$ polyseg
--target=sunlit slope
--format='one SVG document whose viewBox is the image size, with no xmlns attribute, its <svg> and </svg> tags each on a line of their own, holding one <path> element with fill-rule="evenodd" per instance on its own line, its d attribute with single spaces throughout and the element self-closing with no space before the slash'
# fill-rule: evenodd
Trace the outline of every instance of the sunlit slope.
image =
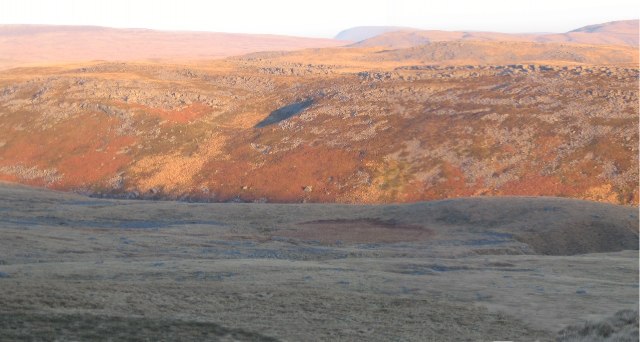
<svg viewBox="0 0 640 342">
<path fill-rule="evenodd" d="M 262 53 L 222 61 L 178 66 L 138 63 L 83 63 L 75 65 L 15 69 L 0 73 L 0 179 L 98 195 L 150 198 L 186 198 L 217 201 L 337 202 L 386 203 L 482 195 L 549 195 L 625 204 L 638 204 L 638 78 L 637 51 L 622 47 L 580 46 L 574 53 L 585 59 L 570 61 L 551 44 L 541 47 L 545 60 L 530 64 L 490 63 L 494 61 L 522 61 L 499 50 L 455 62 L 437 55 L 421 61 L 424 50 L 408 49 L 419 54 L 414 58 L 404 50 L 320 49 L 286 53 Z M 632 56 L 625 63 L 609 64 L 625 54 Z M 456 42 L 460 51 L 472 51 L 465 43 Z"/>
</svg>

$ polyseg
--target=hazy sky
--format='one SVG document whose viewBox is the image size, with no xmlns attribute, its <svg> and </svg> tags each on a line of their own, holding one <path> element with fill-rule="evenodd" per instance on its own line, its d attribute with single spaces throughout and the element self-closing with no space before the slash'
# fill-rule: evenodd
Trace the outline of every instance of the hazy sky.
<svg viewBox="0 0 640 342">
<path fill-rule="evenodd" d="M 0 24 L 55 24 L 147 28 L 170 30 L 187 30 L 281 34 L 305 36 L 330 37 L 349 27 L 367 25 L 383 25 L 406 26 L 427 29 L 458 30 L 476 30 L 510 32 L 565 32 L 585 25 L 623 19 L 637 19 L 640 15 L 640 7 L 637 0 L 466 0 L 355 0 L 270 0 L 230 0 L 226 1 L 164 0 L 0 0 Z"/>
</svg>

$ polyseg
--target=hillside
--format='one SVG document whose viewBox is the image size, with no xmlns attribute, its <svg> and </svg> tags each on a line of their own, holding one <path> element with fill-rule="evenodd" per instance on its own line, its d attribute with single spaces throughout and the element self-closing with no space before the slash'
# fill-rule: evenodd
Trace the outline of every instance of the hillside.
<svg viewBox="0 0 640 342">
<path fill-rule="evenodd" d="M 157 60 L 190 61 L 225 57 L 260 51 L 289 50 L 335 46 L 342 45 L 346 42 L 336 40 L 268 35 L 197 32 L 174 32 L 143 29 L 121 29 L 87 26 L 9 25 L 0 25 L 0 69 L 28 64 L 40 64 L 44 63 L 101 60 L 106 61 Z"/>
<path fill-rule="evenodd" d="M 358 26 L 360 27 L 355 27 L 339 32 L 335 37 L 335 39 L 342 40 L 357 42 L 367 39 L 372 38 L 381 34 L 390 32 L 406 30 L 417 30 L 415 29 L 406 27 L 390 26 Z"/>
<path fill-rule="evenodd" d="M 638 204 L 638 55 L 634 48 L 523 43 L 448 42 L 404 50 L 386 50 L 347 48 L 316 49 L 299 52 L 261 53 L 224 60 L 179 66 L 142 63 L 82 63 L 73 65 L 14 69 L 0 73 L 0 179 L 101 196 L 137 198 L 176 198 L 211 201 L 390 203 L 484 195 L 550 195 L 624 204 Z M 536 63 L 516 64 L 534 59 Z"/>
<path fill-rule="evenodd" d="M 640 64 L 635 21 L 591 25 L 565 34 L 527 35 L 469 32 L 420 31 L 391 27 L 363 27 L 342 32 L 339 37 L 353 39 L 378 34 L 355 44 L 345 40 L 69 26 L 0 26 L 0 305 L 0 341 L 112 341 L 466 341 L 634 341 L 638 334 L 640 97 Z M 257 15 L 275 22 L 263 13 L 282 9 L 269 3 Z"/>
<path fill-rule="evenodd" d="M 407 48 L 435 42 L 450 41 L 472 41 L 499 42 L 512 41 L 546 43 L 553 42 L 557 43 L 603 45 L 624 45 L 637 47 L 639 39 L 639 20 L 629 20 L 627 21 L 619 21 L 584 27 L 564 33 L 534 34 L 509 34 L 492 32 L 458 31 L 416 30 L 417 29 L 393 30 L 387 32 L 381 31 L 382 33 L 354 44 L 355 47 L 372 47 L 377 46 L 391 48 Z"/>
<path fill-rule="evenodd" d="M 0 183 L 0 335 L 6 340 L 46 340 L 53 336 L 60 340 L 107 339 L 168 340 L 300 341 L 315 340 L 386 341 L 394 339 L 452 341 L 505 340 L 552 340 L 559 330 L 564 341 L 571 341 L 570 337 L 618 330 L 601 325 L 589 330 L 580 327 L 586 319 L 600 319 L 620 311 L 638 309 L 638 209 L 571 199 L 518 197 L 498 198 L 472 198 L 383 206 L 319 204 L 210 204 L 163 201 L 106 200 Z M 637 321 L 617 336 L 634 336 Z"/>
<path fill-rule="evenodd" d="M 275 58 L 280 61 L 306 61 L 320 63 L 330 60 L 335 64 L 348 65 L 353 65 L 355 70 L 364 68 L 381 69 L 395 67 L 406 67 L 412 65 L 439 65 L 443 66 L 480 65 L 537 64 L 546 64 L 560 66 L 565 66 L 585 64 L 592 65 L 615 65 L 632 67 L 638 65 L 639 58 L 638 49 L 631 47 L 619 45 L 611 46 L 576 44 L 519 42 L 505 41 L 494 42 L 480 41 L 442 41 L 406 48 L 389 49 L 384 47 L 356 48 L 330 48 L 317 50 L 311 54 L 305 51 L 297 51 L 277 56 L 265 54 L 271 60 Z"/>
<path fill-rule="evenodd" d="M 638 33 L 638 20 L 623 20 L 621 21 L 616 21 L 604 23 L 600 24 L 590 25 L 576 29 L 570 32 L 600 33 L 605 33 L 625 35 L 633 35 Z"/>
</svg>

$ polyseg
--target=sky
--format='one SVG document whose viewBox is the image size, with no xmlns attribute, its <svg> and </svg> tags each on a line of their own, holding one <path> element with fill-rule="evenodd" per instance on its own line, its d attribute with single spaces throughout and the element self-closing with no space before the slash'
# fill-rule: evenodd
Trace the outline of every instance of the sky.
<svg viewBox="0 0 640 342">
<path fill-rule="evenodd" d="M 274 34 L 331 38 L 342 30 L 356 26 L 403 26 L 424 29 L 490 31 L 515 33 L 520 32 L 565 32 L 582 26 L 616 20 L 637 19 L 640 15 L 640 6 L 637 0 L 443 0 L 313 0 L 237 0 L 217 1 L 195 0 L 0 0 L 0 24 L 32 24 L 91 25 L 124 28 L 144 28 L 164 30 L 227 32 Z"/>
</svg>

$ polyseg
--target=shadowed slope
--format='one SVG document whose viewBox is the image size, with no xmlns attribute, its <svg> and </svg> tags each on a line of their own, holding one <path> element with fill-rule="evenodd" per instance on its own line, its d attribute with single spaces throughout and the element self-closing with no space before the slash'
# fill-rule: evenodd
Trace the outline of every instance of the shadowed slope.
<svg viewBox="0 0 640 342">
<path fill-rule="evenodd" d="M 111 341 L 115 340 L 130 341 L 151 340 L 156 341 L 194 341 L 199 340 L 218 341 L 277 342 L 278 339 L 239 329 L 229 329 L 214 323 L 182 320 L 161 320 L 142 317 L 115 317 L 81 314 L 37 314 L 29 312 L 19 313 L 13 313 L 9 315 L 0 313 L 0 333 L 5 341 L 18 341 L 23 340 L 48 341 L 54 336 L 68 340 Z"/>
<path fill-rule="evenodd" d="M 611 317 L 608 317 L 599 321 L 590 321 L 580 325 L 574 325 L 567 327 L 558 333 L 557 342 L 634 342 L 638 339 L 639 327 L 638 310 L 621 310 Z"/>
<path fill-rule="evenodd" d="M 314 101 L 313 99 L 307 99 L 307 100 L 296 102 L 282 107 L 270 113 L 269 116 L 254 126 L 257 128 L 261 128 L 270 125 L 276 124 L 289 118 L 300 113 L 312 105 Z"/>
<path fill-rule="evenodd" d="M 252 204 L 212 204 L 159 201 L 106 200 L 3 183 L 0 188 L 0 317 L 0 336 L 16 339 L 100 340 L 105 337 L 142 340 L 269 340 L 268 336 L 288 341 L 341 340 L 389 341 L 401 340 L 466 341 L 495 340 L 549 340 L 562 326 L 580 324 L 584 319 L 637 307 L 638 250 L 613 253 L 637 241 L 638 218 L 636 208 L 557 198 L 469 198 L 402 205 Z M 539 250 L 520 234 L 540 234 L 541 241 L 560 246 L 548 232 L 563 229 L 565 246 L 580 240 L 581 252 L 605 251 L 609 253 L 566 256 L 576 250 L 560 248 L 552 253 Z M 618 237 L 603 244 L 590 232 L 598 221 L 608 223 L 607 234 Z M 125 221 L 153 223 L 148 226 L 118 226 Z"/>
<path fill-rule="evenodd" d="M 141 231 L 173 227 L 204 226 L 220 229 L 227 227 L 253 227 L 258 221 L 260 227 L 271 227 L 264 232 L 271 236 L 292 238 L 302 241 L 318 241 L 329 245 L 339 239 L 345 246 L 364 243 L 384 243 L 407 242 L 434 244 L 454 239 L 471 248 L 495 244 L 504 248 L 499 254 L 506 253 L 548 255 L 569 255 L 638 250 L 638 215 L 637 208 L 579 200 L 548 197 L 530 197 L 464 198 L 396 205 L 373 205 L 229 204 L 192 204 L 177 202 L 134 201 L 93 199 L 78 195 L 51 191 L 7 183 L 0 183 L 0 213 L 0 227 L 45 227 L 49 225 L 111 230 L 132 229 Z M 525 244 L 527 248 L 513 249 L 506 243 Z M 33 216 L 33 207 L 46 214 Z"/>
</svg>

